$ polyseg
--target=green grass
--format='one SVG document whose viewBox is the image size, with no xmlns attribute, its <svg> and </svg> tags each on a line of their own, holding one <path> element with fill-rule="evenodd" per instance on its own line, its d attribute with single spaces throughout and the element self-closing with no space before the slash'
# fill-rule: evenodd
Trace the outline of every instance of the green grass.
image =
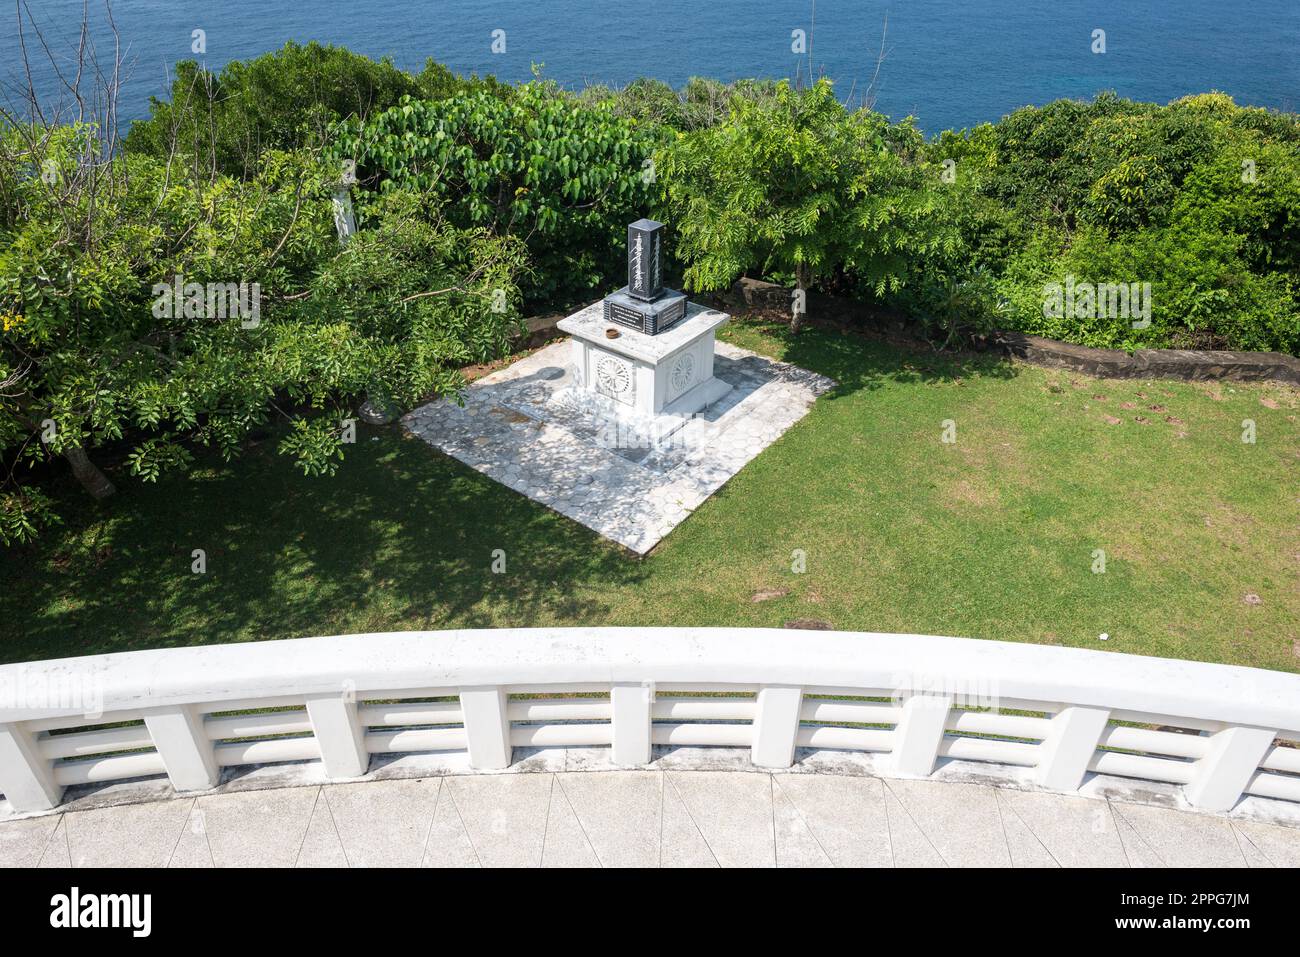
<svg viewBox="0 0 1300 957">
<path fill-rule="evenodd" d="M 565 624 L 778 626 L 795 618 L 819 618 L 841 629 L 929 633 L 1024 641 L 1300 670 L 1300 392 L 1277 385 L 1105 381 L 981 357 L 941 355 L 813 329 L 791 342 L 778 328 L 738 322 L 723 338 L 833 376 L 841 385 L 642 560 L 391 428 L 363 429 L 336 477 L 307 479 L 263 439 L 232 465 L 206 459 L 189 474 L 146 487 L 115 469 L 118 497 L 95 506 L 70 487 L 60 489 L 65 522 L 37 546 L 0 553 L 0 659 L 11 661 L 147 648 L 384 630 Z M 195 547 L 207 552 L 207 574 L 189 571 Z M 491 574 L 492 550 L 507 551 L 507 573 Z M 1240 441 L 1245 418 L 1257 422 L 1256 444 Z M 956 422 L 956 444 L 940 442 L 943 420 Z M 1106 573 L 1092 573 L 1094 548 L 1106 550 Z M 806 552 L 807 573 L 791 572 L 794 550 Z M 786 596 L 755 603 L 756 591 L 784 589 Z"/>
</svg>

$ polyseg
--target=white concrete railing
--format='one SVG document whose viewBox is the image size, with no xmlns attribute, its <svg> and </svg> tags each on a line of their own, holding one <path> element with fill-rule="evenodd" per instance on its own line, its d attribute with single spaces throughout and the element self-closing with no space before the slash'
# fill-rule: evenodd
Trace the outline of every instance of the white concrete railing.
<svg viewBox="0 0 1300 957">
<path fill-rule="evenodd" d="M 506 768 L 516 747 L 609 747 L 615 765 L 647 764 L 653 745 L 749 747 L 756 766 L 789 767 L 798 748 L 877 752 L 890 774 L 925 776 L 944 758 L 1026 767 L 1044 788 L 1073 792 L 1090 772 L 1182 785 L 1190 803 L 1207 809 L 1228 810 L 1245 794 L 1300 802 L 1300 729 L 1300 676 L 1254 669 L 1073 649 L 943 637 L 744 629 L 576 629 L 389 633 L 148 651 L 0 666 L 0 790 L 17 812 L 54 808 L 66 786 L 166 774 L 177 791 L 210 789 L 226 766 L 320 760 L 328 778 L 359 777 L 375 753 L 463 751 L 473 768 Z"/>
</svg>

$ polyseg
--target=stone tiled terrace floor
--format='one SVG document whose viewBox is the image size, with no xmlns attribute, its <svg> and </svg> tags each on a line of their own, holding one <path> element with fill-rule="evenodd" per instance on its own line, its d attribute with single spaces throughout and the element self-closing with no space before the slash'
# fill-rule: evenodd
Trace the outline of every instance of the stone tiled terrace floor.
<svg viewBox="0 0 1300 957">
<path fill-rule="evenodd" d="M 74 811 L 0 823 L 0 866 L 282 867 L 357 866 L 871 866 L 1151 867 L 1300 866 L 1300 829 L 1112 800 L 939 781 L 898 780 L 825 774 L 640 770 L 446 776 L 233 792 Z"/>
<path fill-rule="evenodd" d="M 687 420 L 672 419 L 675 430 L 653 435 L 616 426 L 576 388 L 569 340 L 552 344 L 470 385 L 460 405 L 446 398 L 415 409 L 401 421 L 414 434 L 493 479 L 553 509 L 640 554 L 646 553 L 742 468 L 807 413 L 817 397 L 835 385 L 829 378 L 722 343 L 716 345 L 715 376 L 733 387 L 721 400 Z"/>
</svg>

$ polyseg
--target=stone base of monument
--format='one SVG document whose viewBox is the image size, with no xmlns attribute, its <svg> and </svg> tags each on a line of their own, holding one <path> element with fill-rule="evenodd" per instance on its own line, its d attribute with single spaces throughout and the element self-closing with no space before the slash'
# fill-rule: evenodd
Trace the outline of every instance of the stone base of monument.
<svg viewBox="0 0 1300 957">
<path fill-rule="evenodd" d="M 670 435 L 694 415 L 722 398 L 733 387 L 714 376 L 715 333 L 729 320 L 729 315 L 688 302 L 685 317 L 668 331 L 653 335 L 613 325 L 604 319 L 602 303 L 596 303 L 558 322 L 558 328 L 571 336 L 572 361 L 576 389 L 593 394 L 593 407 L 631 428 L 650 434 Z M 610 329 L 618 334 L 610 338 Z"/>
<path fill-rule="evenodd" d="M 825 377 L 714 340 L 727 315 L 692 304 L 684 321 L 655 337 L 621 328 L 619 338 L 607 339 L 599 302 L 559 322 L 572 340 L 554 343 L 470 385 L 461 404 L 444 398 L 414 410 L 401 421 L 412 433 L 489 477 L 565 515 L 642 555 L 808 411 L 817 397 L 835 384 Z"/>
<path fill-rule="evenodd" d="M 655 300 L 647 301 L 636 298 L 628 293 L 628 287 L 624 287 L 603 299 L 602 314 L 605 322 L 632 328 L 637 331 L 652 336 L 668 331 L 687 317 L 689 304 L 685 294 L 667 289 Z"/>
</svg>

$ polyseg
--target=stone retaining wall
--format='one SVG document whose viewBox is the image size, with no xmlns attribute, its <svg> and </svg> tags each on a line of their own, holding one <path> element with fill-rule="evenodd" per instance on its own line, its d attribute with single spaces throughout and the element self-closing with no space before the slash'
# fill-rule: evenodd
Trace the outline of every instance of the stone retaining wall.
<svg viewBox="0 0 1300 957">
<path fill-rule="evenodd" d="M 1282 353 L 1165 349 L 1140 349 L 1130 355 L 1124 351 L 1081 346 L 1016 332 L 994 333 L 991 342 L 1009 354 L 1038 365 L 1068 369 L 1095 376 L 1115 378 L 1174 378 L 1186 380 L 1226 380 L 1247 381 L 1276 380 L 1300 386 L 1300 359 Z"/>
<path fill-rule="evenodd" d="M 1067 369 L 1094 376 L 1112 378 L 1169 378 L 1196 381 L 1216 380 L 1259 381 L 1273 380 L 1300 386 L 1300 359 L 1283 353 L 1176 349 L 1140 349 L 1131 355 L 1122 350 L 1087 347 L 1016 332 L 995 332 L 985 340 L 985 347 L 997 349 L 1036 365 Z M 735 310 L 790 310 L 791 288 L 744 276 L 729 289 L 728 305 Z M 882 321 L 883 313 L 868 315 L 861 304 L 847 299 L 814 295 L 810 301 L 808 318 L 813 325 L 825 325 L 829 314 L 853 325 Z M 911 325 L 904 316 L 890 312 L 891 321 L 902 331 Z"/>
</svg>

